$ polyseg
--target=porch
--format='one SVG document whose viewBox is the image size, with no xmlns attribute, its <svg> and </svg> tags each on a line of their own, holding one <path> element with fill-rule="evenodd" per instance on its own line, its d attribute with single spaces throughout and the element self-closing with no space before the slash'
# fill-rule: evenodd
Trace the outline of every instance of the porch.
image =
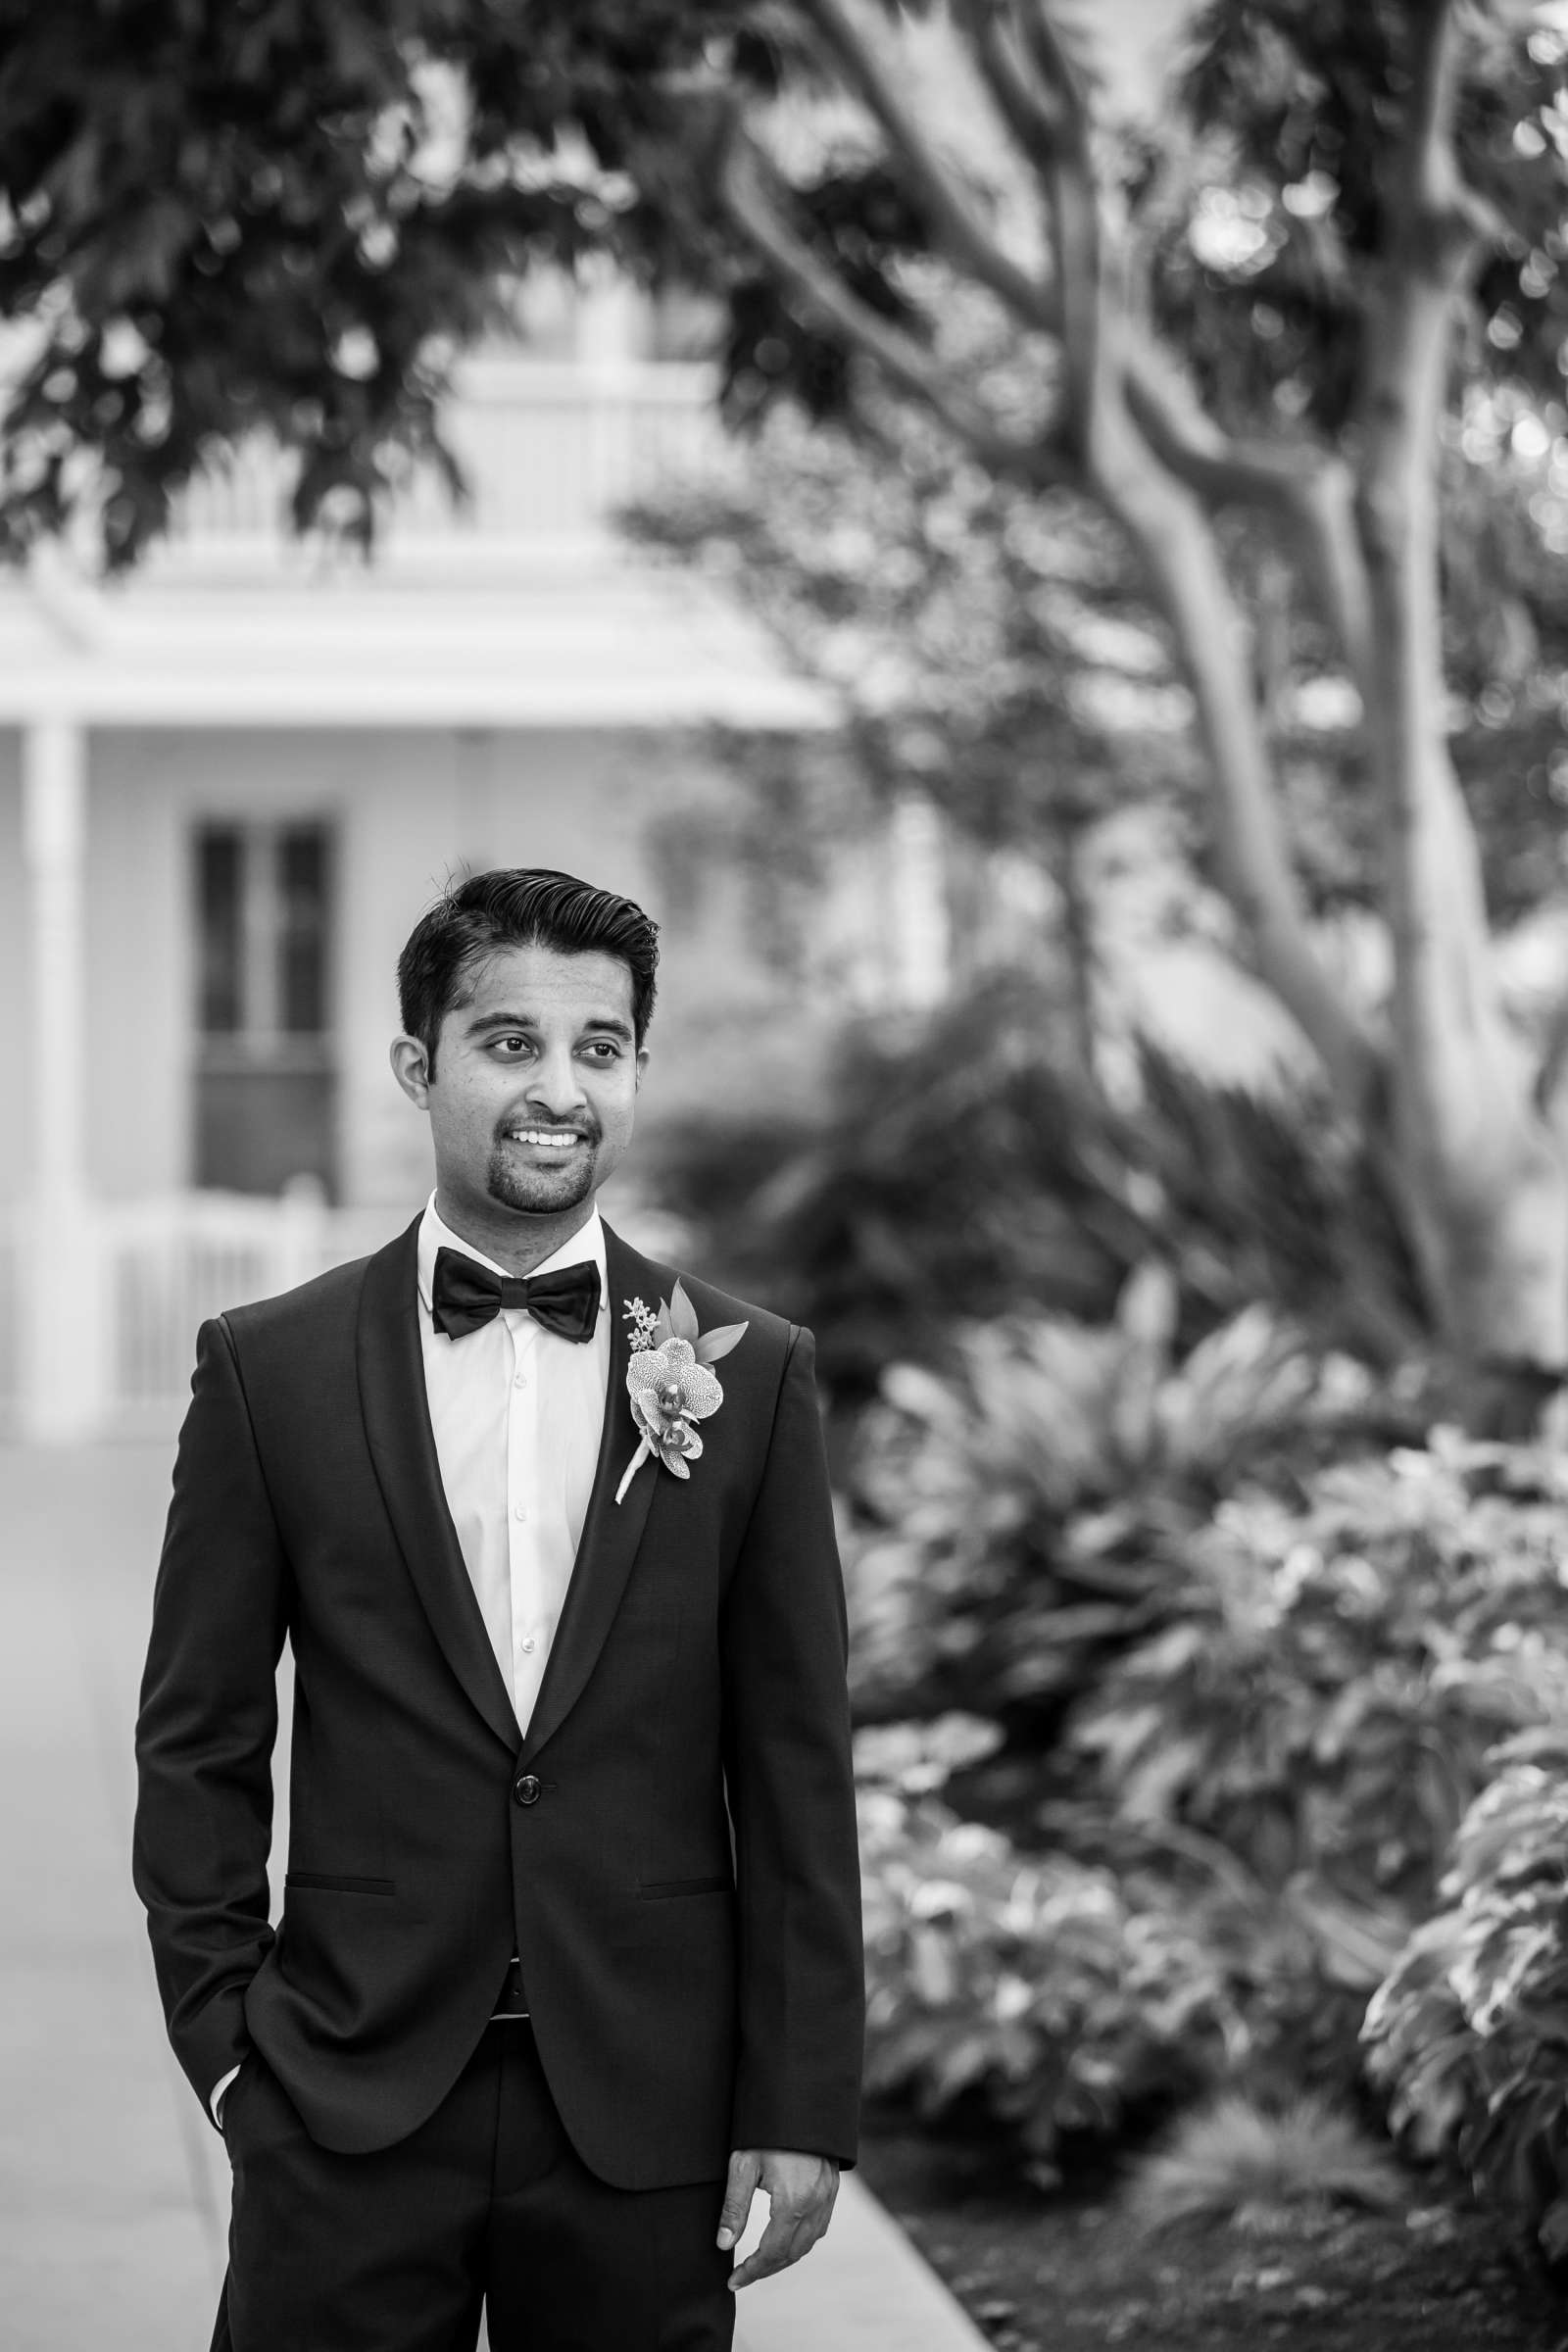
<svg viewBox="0 0 1568 2352">
<path fill-rule="evenodd" d="M 446 748 L 448 800 L 425 809 L 409 911 L 454 862 L 491 858 L 508 780 L 496 745 L 662 734 L 710 724 L 794 728 L 824 723 L 822 698 L 783 670 L 747 615 L 629 554 L 612 529 L 614 510 L 714 446 L 709 370 L 612 356 L 557 362 L 492 356 L 466 369 L 450 423 L 472 492 L 463 507 L 416 477 L 394 507 L 372 564 L 318 539 L 300 544 L 282 528 L 289 481 L 275 454 L 257 447 L 194 486 L 169 540 L 131 581 L 105 584 L 78 551 L 54 547 L 0 591 L 0 724 L 20 747 L 15 851 L 0 838 L 0 895 L 11 914 L 4 961 L 22 1057 L 0 1208 L 0 1430 L 51 1444 L 170 1429 L 186 1395 L 196 1324 L 219 1307 L 272 1293 L 387 1239 L 395 1212 L 330 1205 L 304 1184 L 281 1199 L 172 1189 L 197 1176 L 197 1154 L 143 1189 L 108 1131 L 95 1054 L 106 1011 L 165 1072 L 135 1115 L 172 1133 L 169 1072 L 187 1058 L 197 973 L 186 950 L 171 961 L 158 926 L 180 920 L 164 834 L 161 897 L 136 930 L 150 834 L 135 835 L 148 795 L 197 742 L 249 746 L 212 804 L 228 831 L 298 815 L 302 747 L 318 747 L 307 817 L 344 807 L 339 747 L 377 738 L 376 789 L 391 793 L 395 739 Z M 541 863 L 570 863 L 588 816 L 584 761 L 564 763 Z M 104 909 L 104 860 L 129 858 L 111 966 L 93 925 Z M 386 861 L 353 886 L 406 924 L 407 876 L 389 882 Z M 385 943 L 341 942 L 344 970 L 380 973 Z M 406 826 L 415 790 L 406 747 L 395 786 Z M 622 797 L 613 864 L 642 817 Z M 259 932 L 276 946 L 275 890 Z M 150 1004 L 137 992 L 153 965 L 161 976 Z M 97 757 L 114 742 L 113 783 Z M 127 759 L 126 741 L 163 748 Z"/>
<path fill-rule="evenodd" d="M 273 1199 L 205 1191 L 110 1204 L 85 1199 L 54 1203 L 43 1214 L 26 1202 L 0 1213 L 0 1434 L 59 1445 L 89 1435 L 113 1439 L 165 1439 L 176 1428 L 187 1400 L 199 1324 L 224 1308 L 273 1295 L 381 1246 L 404 1221 L 398 1212 L 327 1205 L 318 1189 L 301 1180 Z"/>
</svg>

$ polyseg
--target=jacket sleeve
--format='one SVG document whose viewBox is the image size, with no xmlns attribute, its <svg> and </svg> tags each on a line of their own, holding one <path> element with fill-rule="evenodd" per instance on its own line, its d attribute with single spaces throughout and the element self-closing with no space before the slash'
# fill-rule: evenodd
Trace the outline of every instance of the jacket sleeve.
<svg viewBox="0 0 1568 2352">
<path fill-rule="evenodd" d="M 731 2145 L 797 2149 L 853 2163 L 857 2152 L 864 2022 L 864 1987 L 858 1845 L 848 1695 L 845 1599 L 812 1371 L 813 1341 L 804 1330 L 795 1338 L 785 1366 L 762 1479 L 725 1600 L 721 1629 L 727 1788 L 735 1840 L 739 1935 L 739 2044 Z"/>
<path fill-rule="evenodd" d="M 180 1435 L 136 1731 L 138 1792 L 131 1862 L 136 1889 L 147 1910 L 156 1975 L 172 2045 L 202 2103 L 248 2047 L 244 1993 L 272 1942 L 267 1869 L 272 1814 L 271 1757 L 277 1730 L 276 1670 L 288 1615 L 288 1566 L 265 1486 L 231 1338 L 220 1318 L 201 1327 L 191 1401 Z"/>
</svg>

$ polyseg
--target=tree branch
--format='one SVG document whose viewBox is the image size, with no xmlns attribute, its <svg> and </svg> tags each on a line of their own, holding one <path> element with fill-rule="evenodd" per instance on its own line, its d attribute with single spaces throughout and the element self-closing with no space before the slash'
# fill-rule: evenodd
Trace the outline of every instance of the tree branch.
<svg viewBox="0 0 1568 2352">
<path fill-rule="evenodd" d="M 1293 512 L 1304 534 L 1306 548 L 1325 612 L 1334 626 L 1365 711 L 1378 690 L 1370 578 L 1356 524 L 1356 484 L 1353 470 L 1343 458 L 1319 452 L 1316 463 L 1300 481 Z"/>
<path fill-rule="evenodd" d="M 1066 454 L 1050 442 L 1009 435 L 916 341 L 858 298 L 787 223 L 765 189 L 760 156 L 747 140 L 737 135 L 730 143 L 720 166 L 719 193 L 732 221 L 754 245 L 793 299 L 854 349 L 873 361 L 894 384 L 930 407 L 989 469 L 1036 490 L 1077 479 Z"/>
<path fill-rule="evenodd" d="M 1549 1123 L 1561 1127 L 1568 1104 L 1564 1100 L 1565 1088 L 1568 1084 L 1568 998 L 1563 998 L 1553 1006 L 1547 1025 L 1534 1088 L 1536 1103 Z"/>
<path fill-rule="evenodd" d="M 1032 75 L 1016 61 L 999 19 L 999 0 L 956 0 L 958 12 L 997 108 L 1041 174 L 1050 198 L 1064 343 L 1079 436 L 1093 487 L 1138 546 L 1174 633 L 1210 760 L 1217 847 L 1229 896 L 1249 934 L 1259 971 L 1299 1021 L 1347 1102 L 1362 1112 L 1380 1086 L 1378 1051 L 1328 973 L 1313 942 L 1289 852 L 1235 602 L 1205 508 L 1232 498 L 1262 502 L 1309 523 L 1325 564 L 1334 553 L 1335 610 L 1358 629 L 1357 609 L 1331 530 L 1332 503 L 1297 451 L 1230 439 L 1204 412 L 1130 313 L 1124 293 L 1103 284 L 1089 97 L 1045 0 L 1012 0 Z"/>
<path fill-rule="evenodd" d="M 1377 288 L 1365 326 L 1357 526 L 1369 582 L 1379 688 L 1368 713 L 1380 737 L 1381 766 L 1389 791 L 1390 878 L 1396 933 L 1405 933 L 1404 980 L 1422 997 L 1435 970 L 1441 937 L 1453 963 L 1475 967 L 1462 990 L 1469 1024 L 1481 1017 L 1476 993 L 1480 965 L 1491 962 L 1478 858 L 1452 772 L 1443 725 L 1442 621 L 1439 585 L 1437 458 L 1446 382 L 1453 301 L 1477 251 L 1473 210 L 1465 201 L 1451 136 L 1459 46 L 1453 0 L 1431 0 L 1416 16 L 1410 109 Z"/>
<path fill-rule="evenodd" d="M 1474 258 L 1485 209 L 1465 192 L 1452 143 L 1452 112 L 1456 93 L 1458 38 L 1453 0 L 1429 0 L 1417 18 L 1410 105 L 1400 168 L 1391 176 L 1389 225 L 1376 282 L 1376 299 L 1366 312 L 1361 409 L 1365 445 L 1361 473 L 1368 530 L 1388 551 L 1407 543 L 1413 515 L 1410 501 L 1436 461 L 1437 433 L 1446 387 L 1450 306 Z"/>
<path fill-rule="evenodd" d="M 1053 294 L 1005 252 L 965 201 L 953 172 L 940 156 L 912 108 L 907 104 L 849 9 L 839 0 L 805 0 L 807 11 L 861 99 L 882 127 L 943 249 L 957 266 L 989 287 L 1025 324 L 1054 333 L 1059 325 Z"/>
<path fill-rule="evenodd" d="M 1241 619 L 1209 517 L 1199 498 L 1163 466 L 1118 400 L 1108 403 L 1097 443 L 1095 486 L 1141 555 L 1196 701 L 1200 737 L 1207 756 L 1213 832 L 1225 893 L 1244 923 L 1258 973 L 1299 1022 L 1351 1113 L 1364 1116 L 1378 1086 L 1379 1056 L 1364 1027 L 1331 979 L 1311 935 L 1286 838 Z"/>
<path fill-rule="evenodd" d="M 1276 507 L 1292 498 L 1305 459 L 1309 464 L 1316 454 L 1303 447 L 1239 439 L 1226 433 L 1203 409 L 1182 377 L 1177 360 L 1152 346 L 1128 327 L 1117 337 L 1122 382 L 1130 414 L 1160 462 L 1209 506 L 1246 502 Z"/>
<path fill-rule="evenodd" d="M 1054 94 L 1062 141 L 1077 151 L 1081 161 L 1087 162 L 1092 120 L 1089 98 L 1076 67 L 1062 41 L 1048 0 L 1018 0 L 1023 39 L 1044 83 Z"/>
<path fill-rule="evenodd" d="M 1024 160 L 1044 176 L 1059 158 L 1062 129 L 1059 108 L 1044 99 L 1039 88 L 1023 71 L 1004 33 L 996 0 L 956 0 L 956 15 L 969 50 L 993 99 Z"/>
<path fill-rule="evenodd" d="M 1355 478 L 1346 461 L 1317 446 L 1242 439 L 1226 433 L 1198 402 L 1173 360 L 1128 329 L 1121 338 L 1123 386 L 1130 415 L 1161 464 L 1211 508 L 1233 503 L 1256 505 L 1283 515 L 1301 532 L 1323 605 L 1364 701 L 1371 689 L 1371 619 L 1366 566 L 1354 525 Z"/>
<path fill-rule="evenodd" d="M 1040 166 L 1049 203 L 1065 376 L 1071 414 L 1080 447 L 1088 451 L 1096 428 L 1102 363 L 1102 290 L 1099 207 L 1090 135 L 1092 127 L 1087 96 L 1051 18 L 1049 0 L 1016 0 L 1021 42 L 1040 83 L 1030 112 L 1052 124 L 1050 140 L 1042 151 Z M 983 23 L 987 0 L 968 0 Z"/>
<path fill-rule="evenodd" d="M 1425 19 L 1419 24 L 1412 83 L 1413 93 L 1407 128 L 1408 186 L 1414 198 L 1413 214 L 1461 242 L 1504 232 L 1502 218 L 1463 179 L 1453 145 L 1452 128 L 1458 90 L 1461 34 L 1453 0 L 1425 0 Z"/>
</svg>

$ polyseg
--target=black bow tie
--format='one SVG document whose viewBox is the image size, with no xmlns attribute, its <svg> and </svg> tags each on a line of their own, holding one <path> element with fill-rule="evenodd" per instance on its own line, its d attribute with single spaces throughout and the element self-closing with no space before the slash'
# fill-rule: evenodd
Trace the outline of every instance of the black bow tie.
<svg viewBox="0 0 1568 2352">
<path fill-rule="evenodd" d="M 435 1328 L 455 1341 L 482 1327 L 504 1309 L 525 1309 L 542 1327 L 570 1342 L 584 1343 L 594 1334 L 600 1304 L 600 1273 L 596 1262 L 584 1261 L 536 1277 L 511 1278 L 498 1275 L 466 1254 L 443 1247 L 437 1250 L 432 1283 L 432 1317 Z"/>
</svg>

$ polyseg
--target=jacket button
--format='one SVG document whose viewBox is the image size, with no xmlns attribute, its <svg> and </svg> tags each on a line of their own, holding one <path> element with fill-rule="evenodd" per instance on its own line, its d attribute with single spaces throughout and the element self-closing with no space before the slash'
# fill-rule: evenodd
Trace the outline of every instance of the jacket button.
<svg viewBox="0 0 1568 2352">
<path fill-rule="evenodd" d="M 537 1801 L 541 1791 L 541 1783 L 537 1776 L 530 1773 L 521 1775 L 514 1782 L 513 1794 L 516 1803 L 523 1806 L 531 1805 Z"/>
</svg>

